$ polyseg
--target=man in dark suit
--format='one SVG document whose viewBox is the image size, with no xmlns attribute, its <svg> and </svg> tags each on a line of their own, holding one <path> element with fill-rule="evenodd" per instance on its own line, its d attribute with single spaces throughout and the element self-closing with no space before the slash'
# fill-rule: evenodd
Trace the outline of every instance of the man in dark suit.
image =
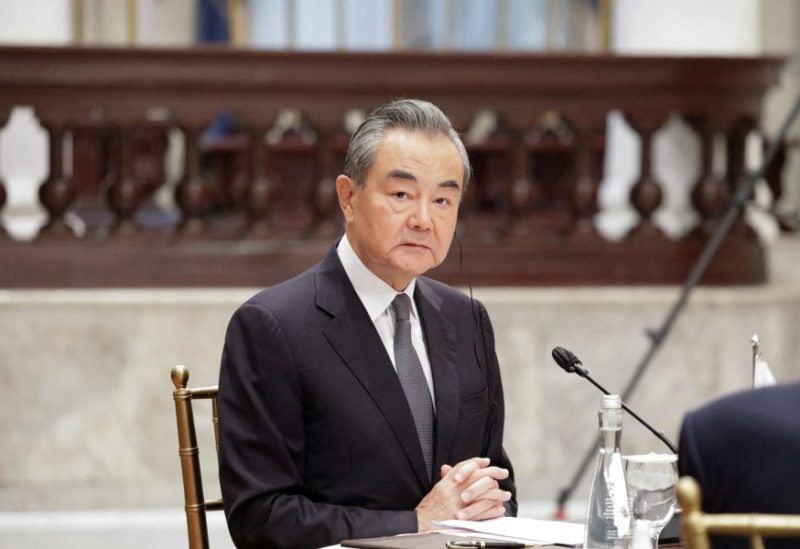
<svg viewBox="0 0 800 549">
<path fill-rule="evenodd" d="M 345 234 L 319 264 L 299 276 L 257 294 L 235 312 L 226 335 L 219 386 L 220 477 L 229 529 L 237 547 L 320 547 L 346 539 L 431 530 L 438 519 L 479 520 L 517 513 L 513 474 L 502 444 L 504 416 L 503 395 L 490 321 L 482 305 L 458 291 L 420 275 L 444 261 L 453 236 L 461 197 L 471 172 L 465 148 L 449 121 L 437 107 L 424 101 L 400 100 L 376 109 L 354 134 L 345 161 L 345 174 L 337 177 L 336 190 L 345 221 Z"/>
<path fill-rule="evenodd" d="M 679 467 L 681 475 L 691 475 L 701 485 L 704 511 L 712 513 L 767 513 L 800 514 L 800 383 L 792 383 L 738 393 L 722 398 L 686 415 L 681 431 L 679 450 Z M 744 548 L 749 546 L 745 540 L 719 537 L 714 544 L 715 548 Z M 785 541 L 765 540 L 768 547 L 798 547 L 798 539 Z"/>
</svg>

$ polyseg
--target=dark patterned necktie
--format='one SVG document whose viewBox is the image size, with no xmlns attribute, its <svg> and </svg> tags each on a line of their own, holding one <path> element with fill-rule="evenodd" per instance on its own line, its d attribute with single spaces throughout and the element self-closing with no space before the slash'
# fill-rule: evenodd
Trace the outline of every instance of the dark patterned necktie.
<svg viewBox="0 0 800 549">
<path fill-rule="evenodd" d="M 412 344 L 410 315 L 411 309 L 411 301 L 407 294 L 398 294 L 393 301 L 392 306 L 395 316 L 394 354 L 397 373 L 412 413 L 422 450 L 428 474 L 429 481 L 432 474 L 433 459 L 434 415 L 431 393 L 424 374 L 420 360 Z"/>
</svg>

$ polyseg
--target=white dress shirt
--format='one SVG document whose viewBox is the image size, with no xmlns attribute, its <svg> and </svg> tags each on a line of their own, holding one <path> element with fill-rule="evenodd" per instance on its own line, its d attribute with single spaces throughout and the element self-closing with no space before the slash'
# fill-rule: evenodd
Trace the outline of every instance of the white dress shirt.
<svg viewBox="0 0 800 549">
<path fill-rule="evenodd" d="M 367 268 L 354 251 L 345 234 L 337 246 L 337 253 L 345 271 L 376 329 L 392 363 L 396 370 L 394 352 L 395 316 L 391 305 L 398 292 Z M 430 363 L 427 353 L 421 324 L 414 299 L 415 279 L 413 279 L 403 292 L 408 295 L 411 301 L 411 335 L 412 343 L 420 361 L 435 407 L 435 401 Z"/>
</svg>

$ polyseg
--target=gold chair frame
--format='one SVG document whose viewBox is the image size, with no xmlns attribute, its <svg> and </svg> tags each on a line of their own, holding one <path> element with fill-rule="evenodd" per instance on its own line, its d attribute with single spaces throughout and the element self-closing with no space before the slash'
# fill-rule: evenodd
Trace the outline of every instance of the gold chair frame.
<svg viewBox="0 0 800 549">
<path fill-rule="evenodd" d="M 800 537 L 800 515 L 744 513 L 738 514 L 712 514 L 701 512 L 702 499 L 701 488 L 694 478 L 687 476 L 680 479 L 677 486 L 677 497 L 683 511 L 682 517 L 684 536 L 688 549 L 710 549 L 709 534 L 744 537 L 749 538 L 752 549 L 764 549 L 763 537 L 774 537 L 789 538 Z"/>
<path fill-rule="evenodd" d="M 173 393 L 177 423 L 179 446 L 179 452 L 182 474 L 189 545 L 189 549 L 209 549 L 206 511 L 223 509 L 222 500 L 204 501 L 199 455 L 192 404 L 194 399 L 210 399 L 212 406 L 212 417 L 217 455 L 219 457 L 219 427 L 217 407 L 218 388 L 214 386 L 192 389 L 187 388 L 189 373 L 185 366 L 177 365 L 171 369 L 171 376 L 175 389 Z"/>
</svg>

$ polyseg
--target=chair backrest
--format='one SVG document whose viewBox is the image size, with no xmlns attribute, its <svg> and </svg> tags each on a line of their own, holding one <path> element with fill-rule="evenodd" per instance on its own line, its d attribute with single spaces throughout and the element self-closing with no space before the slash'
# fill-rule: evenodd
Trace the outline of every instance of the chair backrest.
<svg viewBox="0 0 800 549">
<path fill-rule="evenodd" d="M 694 478 L 688 476 L 680 478 L 677 487 L 677 497 L 682 509 L 683 533 L 688 549 L 710 549 L 709 534 L 744 537 L 749 538 L 752 549 L 764 549 L 763 537 L 800 538 L 800 515 L 761 514 L 755 513 L 727 514 L 716 514 L 704 513 L 701 509 L 702 499 L 701 488 Z"/>
<path fill-rule="evenodd" d="M 172 368 L 171 376 L 175 389 L 173 393 L 177 423 L 180 456 L 189 542 L 189 549 L 209 549 L 206 511 L 223 509 L 222 500 L 206 501 L 204 499 L 198 447 L 192 405 L 194 399 L 210 399 L 212 404 L 212 420 L 218 458 L 219 448 L 219 433 L 217 407 L 217 398 L 218 390 L 216 386 L 193 389 L 187 389 L 189 373 L 185 366 L 178 365 Z"/>
</svg>

